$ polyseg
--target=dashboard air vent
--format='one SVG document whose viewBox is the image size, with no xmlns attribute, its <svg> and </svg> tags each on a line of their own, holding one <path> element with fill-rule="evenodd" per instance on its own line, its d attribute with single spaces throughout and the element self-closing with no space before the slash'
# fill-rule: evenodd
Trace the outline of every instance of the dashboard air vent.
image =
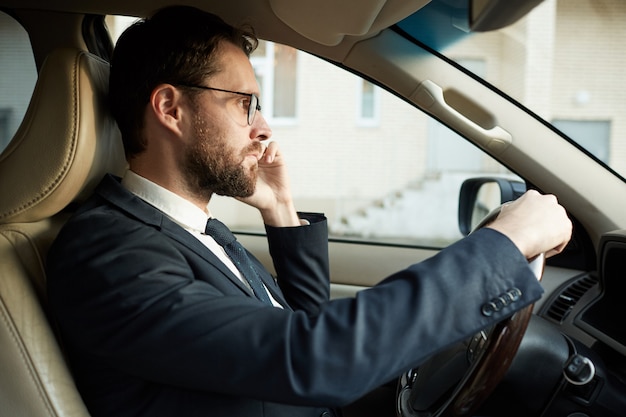
<svg viewBox="0 0 626 417">
<path fill-rule="evenodd" d="M 555 321 L 560 324 L 564 321 L 580 298 L 591 288 L 598 283 L 597 278 L 585 275 L 576 279 L 563 288 L 560 292 L 558 296 L 554 299 L 546 312 L 545 316 Z"/>
</svg>

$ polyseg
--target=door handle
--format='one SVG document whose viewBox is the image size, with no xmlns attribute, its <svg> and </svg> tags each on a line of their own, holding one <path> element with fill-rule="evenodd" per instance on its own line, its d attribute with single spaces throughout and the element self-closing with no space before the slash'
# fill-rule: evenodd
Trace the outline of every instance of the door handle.
<svg viewBox="0 0 626 417">
<path fill-rule="evenodd" d="M 417 88 L 410 97 L 418 106 L 458 132 L 462 135 L 467 137 L 482 147 L 494 154 L 502 153 L 512 143 L 512 135 L 508 132 L 499 126 L 495 126 L 488 128 L 484 128 L 451 106 L 447 103 L 442 88 L 431 80 L 424 80 Z M 471 100 L 464 96 L 466 102 L 474 105 L 480 107 Z"/>
</svg>

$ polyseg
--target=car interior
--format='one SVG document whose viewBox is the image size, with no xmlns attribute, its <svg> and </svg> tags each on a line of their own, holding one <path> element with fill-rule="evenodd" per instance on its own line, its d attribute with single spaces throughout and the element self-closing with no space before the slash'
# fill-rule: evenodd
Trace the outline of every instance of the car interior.
<svg viewBox="0 0 626 417">
<path fill-rule="evenodd" d="M 250 21 L 261 39 L 286 44 L 365 77 L 445 125 L 524 178 L 526 185 L 557 194 L 574 221 L 576 231 L 569 249 L 546 265 L 543 282 L 547 294 L 535 306 L 519 350 L 513 347 L 509 375 L 494 389 L 484 415 L 529 415 L 581 417 L 625 416 L 626 412 L 626 333 L 621 323 L 626 264 L 626 182 L 532 114 L 518 111 L 519 103 L 488 88 L 483 81 L 447 61 L 423 44 L 423 55 L 406 52 L 414 47 L 398 23 L 431 4 L 430 0 L 320 0 L 313 2 L 303 0 L 229 1 L 191 0 L 184 3 L 208 10 L 231 22 Z M 0 157 L 0 417 L 89 417 L 46 309 L 45 264 L 47 249 L 74 208 L 89 195 L 106 172 L 121 175 L 127 167 L 119 131 L 107 108 L 108 62 L 113 45 L 104 25 L 106 15 L 142 17 L 171 2 L 163 0 L 82 0 L 0 0 L 0 10 L 18 21 L 29 35 L 38 77 L 24 117 Z M 432 256 L 439 249 L 427 246 L 393 245 L 356 245 L 342 238 L 330 241 L 334 297 L 351 296 L 401 268 Z M 466 352 L 467 344 L 433 358 L 421 373 L 411 370 L 345 410 L 346 416 L 393 415 L 412 416 L 438 416 L 442 412 L 430 409 L 432 401 L 418 395 L 447 365 Z M 488 31 L 514 24 L 543 1 L 471 1 L 471 30 Z M 239 239 L 271 269 L 271 261 L 263 235 L 242 232 Z M 479 183 L 468 184 L 460 204 L 469 217 L 476 209 Z M 467 382 L 451 394 L 447 380 L 438 395 L 458 399 Z M 497 410 L 509 401 L 526 404 L 518 412 Z M 564 372 L 573 361 L 582 361 L 576 372 Z M 418 411 L 412 405 L 427 401 L 429 411 Z M 481 334 L 467 343 L 484 348 Z M 530 376 L 526 372 L 530 366 L 539 368 Z M 490 117 L 490 109 L 498 109 L 497 118 Z"/>
</svg>

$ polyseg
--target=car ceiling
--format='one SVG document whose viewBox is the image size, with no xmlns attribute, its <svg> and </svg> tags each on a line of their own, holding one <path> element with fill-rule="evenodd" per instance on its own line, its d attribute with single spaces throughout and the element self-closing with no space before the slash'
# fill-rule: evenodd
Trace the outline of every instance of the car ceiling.
<svg viewBox="0 0 626 417">
<path fill-rule="evenodd" d="M 289 44 L 300 49 L 340 62 L 355 42 L 377 35 L 381 30 L 398 22 L 431 3 L 431 0 L 275 0 L 187 0 L 176 4 L 185 4 L 216 13 L 230 23 L 236 25 L 249 23 L 256 29 L 260 38 Z M 111 14 L 142 17 L 150 15 L 156 10 L 171 4 L 171 0 L 54 0 L 0 0 L 0 7 L 32 12 L 47 11 L 104 15 Z M 498 25 L 511 24 L 543 0 L 528 0 L 512 2 L 505 0 L 437 0 L 437 6 L 467 13 L 471 6 L 471 19 L 477 26 L 492 28 Z"/>
<path fill-rule="evenodd" d="M 350 0 L 339 2 L 332 0 L 268 0 L 264 1 L 252 0 L 229 1 L 201 0 L 190 0 L 183 3 L 214 12 L 232 24 L 251 23 L 259 32 L 260 37 L 272 40 L 280 40 L 280 33 L 290 33 L 292 40 L 295 34 L 316 44 L 335 47 L 343 42 L 352 43 L 354 38 L 360 39 L 373 36 L 383 29 L 399 21 L 428 4 L 431 0 Z M 14 9 L 65 12 L 93 14 L 117 14 L 142 17 L 150 14 L 157 9 L 171 4 L 171 0 L 138 0 L 134 1 L 114 0 L 95 0 L 86 2 L 79 0 L 57 0 L 53 2 L 43 0 L 1 0 L 0 5 Z"/>
<path fill-rule="evenodd" d="M 318 0 L 313 2 L 309 0 L 233 0 L 229 1 L 217 0 L 190 0 L 182 1 L 162 0 L 54 0 L 0 0 L 0 7 L 14 10 L 17 17 L 23 17 L 23 21 L 35 19 L 37 28 L 45 24 L 40 21 L 46 18 L 46 12 L 72 13 L 104 15 L 111 14 L 142 17 L 151 15 L 154 11 L 173 3 L 192 6 L 212 12 L 234 25 L 249 24 L 257 31 L 259 38 L 290 45 L 340 63 L 357 41 L 374 36 L 381 30 L 399 21 L 429 3 L 430 0 L 347 0 L 339 2 L 332 0 Z"/>
</svg>

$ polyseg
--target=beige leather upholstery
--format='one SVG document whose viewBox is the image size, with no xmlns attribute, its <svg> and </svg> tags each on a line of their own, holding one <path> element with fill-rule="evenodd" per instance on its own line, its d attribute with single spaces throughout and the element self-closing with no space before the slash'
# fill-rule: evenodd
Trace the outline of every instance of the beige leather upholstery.
<svg viewBox="0 0 626 417">
<path fill-rule="evenodd" d="M 106 90 L 108 86 L 108 65 L 98 58 L 83 52 L 68 49 L 54 51 L 44 62 L 28 111 L 14 138 L 0 157 L 0 223 L 37 221 L 55 214 L 77 197 L 82 197 L 102 178 L 102 172 L 109 168 L 119 171 L 124 163 L 119 133 L 111 117 L 103 117 L 106 113 Z"/>
<path fill-rule="evenodd" d="M 41 416 L 76 417 L 89 416 L 77 391 L 46 313 L 45 279 L 44 266 L 47 249 L 69 214 L 62 210 L 71 202 L 84 199 L 107 171 L 121 175 L 126 166 L 119 131 L 107 111 L 106 100 L 109 67 L 107 63 L 88 53 L 69 48 L 52 52 L 42 66 L 29 108 L 22 124 L 8 148 L 0 156 L 0 417 L 37 417 Z"/>
</svg>

